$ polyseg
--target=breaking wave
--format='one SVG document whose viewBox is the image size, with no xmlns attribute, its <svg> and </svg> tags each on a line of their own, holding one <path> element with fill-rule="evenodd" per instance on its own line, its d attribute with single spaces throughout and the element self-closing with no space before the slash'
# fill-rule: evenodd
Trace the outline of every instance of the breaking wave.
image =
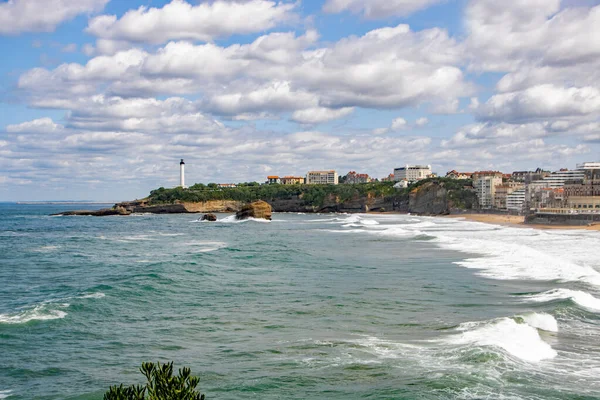
<svg viewBox="0 0 600 400">
<path fill-rule="evenodd" d="M 556 357 L 558 353 L 540 337 L 537 327 L 530 325 L 530 323 L 549 329 L 558 329 L 556 322 L 552 316 L 545 314 L 532 314 L 528 316 L 514 319 L 506 318 L 485 322 L 471 322 L 462 324 L 456 329 L 464 333 L 446 340 L 453 344 L 464 345 L 470 345 L 500 348 L 515 357 L 528 362 L 538 362 Z"/>
<path fill-rule="evenodd" d="M 0 324 L 21 324 L 38 320 L 42 321 L 66 318 L 67 313 L 61 309 L 64 309 L 70 306 L 66 303 L 64 304 L 42 304 L 26 310 L 17 313 L 7 314 L 0 314 Z"/>
<path fill-rule="evenodd" d="M 549 302 L 559 300 L 570 300 L 587 310 L 594 312 L 600 312 L 600 299 L 597 298 L 586 292 L 567 289 L 555 289 L 535 295 L 526 297 L 529 300 L 539 302 Z"/>
</svg>

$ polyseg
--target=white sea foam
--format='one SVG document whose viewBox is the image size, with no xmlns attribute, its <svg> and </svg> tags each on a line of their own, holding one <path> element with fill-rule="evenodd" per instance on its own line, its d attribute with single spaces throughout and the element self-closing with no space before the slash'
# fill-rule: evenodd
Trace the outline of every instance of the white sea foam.
<svg viewBox="0 0 600 400">
<path fill-rule="evenodd" d="M 534 280 L 574 282 L 584 282 L 591 285 L 600 286 L 600 252 L 592 252 L 588 249 L 600 248 L 600 237 L 596 232 L 576 231 L 546 231 L 500 226 L 457 219 L 437 218 L 408 218 L 403 215 L 386 218 L 386 224 L 380 225 L 377 229 L 359 230 L 353 231 L 401 238 L 414 237 L 422 235 L 432 236 L 432 242 L 444 248 L 470 254 L 470 258 L 456 263 L 461 266 L 478 270 L 478 274 L 489 278 L 501 280 Z M 357 222 L 362 217 L 356 214 Z M 348 228 L 358 228 L 358 226 L 348 226 Z M 395 220 L 399 223 L 391 224 Z"/>
<path fill-rule="evenodd" d="M 595 312 L 600 312 L 600 299 L 597 298 L 586 292 L 567 289 L 555 289 L 542 293 L 527 297 L 528 300 L 538 302 L 548 302 L 556 300 L 562 300 L 569 299 L 587 310 Z"/>
<path fill-rule="evenodd" d="M 69 306 L 68 304 L 54 305 L 56 304 L 41 304 L 29 309 L 17 313 L 7 314 L 0 314 L 0 324 L 21 324 L 36 320 L 48 320 L 61 319 L 66 317 L 67 313 L 57 308 L 65 308 Z"/>
<path fill-rule="evenodd" d="M 556 357 L 557 353 L 552 347 L 541 338 L 536 328 L 526 323 L 517 323 L 514 319 L 508 318 L 502 318 L 491 322 L 463 324 L 457 329 L 464 332 L 448 340 L 451 344 L 466 345 L 473 345 L 500 348 L 514 356 L 525 361 L 532 362 L 537 362 Z"/>
<path fill-rule="evenodd" d="M 271 221 L 265 219 L 259 218 L 255 218 L 251 217 L 246 219 L 240 220 L 237 219 L 235 215 L 231 215 L 231 216 L 226 217 L 217 221 L 217 222 L 222 223 L 236 223 L 253 222 L 266 223 L 270 223 Z"/>
<path fill-rule="evenodd" d="M 43 253 L 47 253 L 54 252 L 61 248 L 61 246 L 55 245 L 49 245 L 45 246 L 42 246 L 33 250 L 34 252 Z"/>
<path fill-rule="evenodd" d="M 85 293 L 78 297 L 81 299 L 97 299 L 104 298 L 105 296 L 105 294 L 101 292 L 97 292 L 95 293 Z"/>
<path fill-rule="evenodd" d="M 549 332 L 558 332 L 558 324 L 556 320 L 552 315 L 545 313 L 529 313 L 521 316 L 521 318 L 529 325 L 535 328 Z"/>
<path fill-rule="evenodd" d="M 0 399 L 4 399 L 9 397 L 10 396 L 11 396 L 12 391 L 10 390 L 0 390 Z"/>
<path fill-rule="evenodd" d="M 194 252 L 201 253 L 212 252 L 226 247 L 227 243 L 223 242 L 213 241 L 194 241 L 192 242 L 186 242 L 185 245 L 192 247 Z"/>
</svg>

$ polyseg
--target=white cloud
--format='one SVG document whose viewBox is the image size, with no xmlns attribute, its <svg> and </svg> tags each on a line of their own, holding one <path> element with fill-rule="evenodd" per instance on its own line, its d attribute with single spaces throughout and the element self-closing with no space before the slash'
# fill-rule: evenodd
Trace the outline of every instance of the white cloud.
<svg viewBox="0 0 600 400">
<path fill-rule="evenodd" d="M 392 121 L 391 128 L 393 130 L 399 130 L 406 129 L 407 127 L 407 121 L 403 118 L 397 118 Z"/>
<path fill-rule="evenodd" d="M 54 123 L 51 118 L 42 118 L 18 124 L 8 125 L 5 130 L 10 133 L 52 133 L 62 131 L 63 127 L 64 126 Z"/>
<path fill-rule="evenodd" d="M 429 122 L 428 118 L 424 117 L 420 117 L 422 118 L 417 119 L 415 123 L 416 126 L 419 127 L 423 127 L 429 123 Z"/>
<path fill-rule="evenodd" d="M 466 23 L 470 33 L 467 42 L 473 55 L 473 68 L 491 71 L 516 71 L 532 65 L 545 66 L 564 66 L 594 61 L 600 54 L 600 5 L 592 8 L 584 7 L 560 9 L 561 4 L 560 0 L 516 0 L 508 2 L 499 2 L 495 0 L 472 0 L 467 9 Z"/>
<path fill-rule="evenodd" d="M 355 107 L 376 108 L 399 108 L 429 104 L 438 109 L 458 106 L 458 97 L 470 95 L 474 88 L 464 78 L 462 71 L 457 65 L 462 62 L 460 45 L 450 38 L 446 31 L 435 29 L 413 32 L 405 24 L 390 28 L 383 28 L 371 31 L 363 36 L 343 39 L 327 47 L 311 49 L 318 37 L 316 32 L 308 31 L 300 37 L 290 33 L 274 33 L 262 36 L 250 44 L 222 47 L 211 43 L 198 45 L 187 42 L 171 42 L 151 54 L 137 48 L 92 58 L 86 65 L 64 64 L 53 70 L 33 69 L 22 75 L 18 86 L 32 94 L 37 105 L 48 103 L 47 97 L 71 98 L 104 90 L 108 94 L 131 97 L 158 95 L 202 94 L 206 110 L 228 115 L 267 112 L 293 112 L 316 107 L 337 110 Z"/>
<path fill-rule="evenodd" d="M 64 46 L 61 50 L 62 52 L 71 53 L 76 52 L 77 50 L 77 44 L 73 43 L 72 43 Z"/>
<path fill-rule="evenodd" d="M 101 10 L 109 0 L 10 0 L 7 2 L 0 2 L 0 35 L 7 35 L 17 34 L 25 32 L 51 32 L 61 23 L 72 19 L 78 15 L 90 13 Z"/>
<path fill-rule="evenodd" d="M 348 107 L 337 109 L 332 109 L 321 107 L 316 107 L 300 110 L 294 112 L 291 119 L 296 122 L 303 124 L 317 124 L 326 122 L 345 117 L 349 115 L 354 111 L 354 107 Z"/>
<path fill-rule="evenodd" d="M 575 116 L 582 116 L 600 113 L 600 90 L 594 87 L 574 88 L 559 87 L 552 85 L 538 85 L 519 92 L 505 93 L 494 95 L 483 105 L 477 109 L 476 114 L 479 118 L 486 120 L 518 121 L 520 120 L 556 118 Z"/>
<path fill-rule="evenodd" d="M 355 14 L 362 14 L 368 19 L 388 18 L 391 16 L 406 16 L 429 7 L 432 5 L 442 2 L 444 0 L 327 0 L 323 8 L 324 12 L 337 13 L 345 11 L 349 11 Z"/>
<path fill-rule="evenodd" d="M 194 5 L 182 0 L 174 0 L 160 8 L 149 8 L 143 6 L 136 10 L 130 10 L 119 19 L 114 15 L 102 15 L 91 20 L 86 31 L 100 38 L 106 39 L 159 44 L 172 40 L 188 40 L 211 41 L 217 38 L 238 34 L 256 33 L 270 29 L 281 23 L 291 19 L 295 4 L 263 0 L 250 0 L 242 2 L 236 2 L 219 0 Z"/>
</svg>

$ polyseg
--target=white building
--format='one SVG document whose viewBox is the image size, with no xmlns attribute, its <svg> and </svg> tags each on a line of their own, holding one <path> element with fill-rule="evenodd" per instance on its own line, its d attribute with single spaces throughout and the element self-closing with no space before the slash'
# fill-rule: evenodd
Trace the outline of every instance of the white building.
<svg viewBox="0 0 600 400">
<path fill-rule="evenodd" d="M 399 181 L 406 180 L 410 183 L 425 179 L 432 175 L 431 165 L 404 165 L 406 166 L 394 169 L 394 180 L 398 182 Z"/>
<path fill-rule="evenodd" d="M 525 188 L 520 188 L 507 195 L 506 206 L 508 211 L 517 212 L 519 213 L 523 211 L 525 200 L 526 192 Z"/>
<path fill-rule="evenodd" d="M 338 185 L 338 173 L 334 170 L 330 170 L 328 171 L 309 171 L 306 176 L 306 184 L 331 184 Z"/>
<path fill-rule="evenodd" d="M 577 165 L 577 169 L 580 170 L 591 170 L 600 169 L 600 162 L 585 162 L 581 164 L 579 164 Z"/>
</svg>

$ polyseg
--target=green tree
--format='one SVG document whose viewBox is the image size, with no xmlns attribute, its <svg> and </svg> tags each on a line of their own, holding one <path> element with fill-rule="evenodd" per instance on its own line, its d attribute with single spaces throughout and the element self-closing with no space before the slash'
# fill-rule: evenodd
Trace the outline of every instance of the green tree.
<svg viewBox="0 0 600 400">
<path fill-rule="evenodd" d="M 147 362 L 142 364 L 140 371 L 145 375 L 147 382 L 144 386 L 136 385 L 125 387 L 121 384 L 120 386 L 111 386 L 108 392 L 104 396 L 104 400 L 204 400 L 206 396 L 195 390 L 199 382 L 199 378 L 191 375 L 191 370 L 186 367 L 179 369 L 179 376 L 173 376 L 173 362 L 165 364 Z"/>
</svg>

